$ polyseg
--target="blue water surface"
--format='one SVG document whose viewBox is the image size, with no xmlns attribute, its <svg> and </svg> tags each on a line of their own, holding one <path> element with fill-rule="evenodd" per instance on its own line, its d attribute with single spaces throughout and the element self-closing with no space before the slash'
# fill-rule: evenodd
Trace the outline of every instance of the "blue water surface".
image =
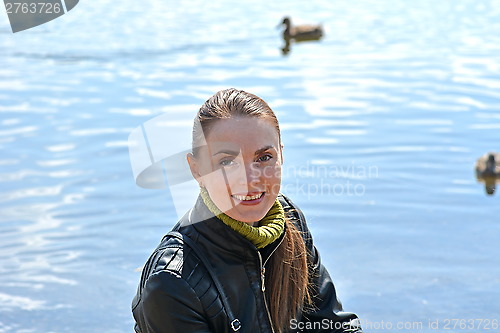
<svg viewBox="0 0 500 333">
<path fill-rule="evenodd" d="M 133 129 L 160 115 L 168 114 L 176 131 L 189 131 L 196 111 L 206 99 L 221 88 L 238 87 L 263 97 L 279 116 L 285 150 L 283 189 L 304 211 L 323 260 L 333 278 L 345 309 L 356 313 L 363 319 L 366 332 L 459 332 L 500 331 L 478 320 L 500 320 L 500 194 L 488 196 L 474 174 L 474 163 L 483 153 L 500 150 L 500 4 L 493 0 L 422 0 L 269 2 L 199 1 L 99 1 L 81 1 L 71 12 L 42 26 L 12 34 L 6 13 L 0 9 L 0 333 L 13 332 L 133 332 L 130 304 L 140 277 L 139 270 L 164 233 L 176 222 L 177 217 L 170 190 L 145 190 L 135 184 L 128 153 L 128 136 Z M 292 44 L 290 54 L 282 55 L 283 42 L 275 26 L 288 14 L 297 23 L 322 23 L 326 34 L 320 42 Z M 472 326 L 458 327 L 447 319 L 474 320 Z M 180 144 L 168 132 L 166 145 Z"/>
</svg>

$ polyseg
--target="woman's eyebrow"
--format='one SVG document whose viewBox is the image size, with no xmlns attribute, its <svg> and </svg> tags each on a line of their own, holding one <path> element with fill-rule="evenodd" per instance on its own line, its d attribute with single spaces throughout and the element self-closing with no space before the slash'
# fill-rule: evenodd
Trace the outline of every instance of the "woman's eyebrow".
<svg viewBox="0 0 500 333">
<path fill-rule="evenodd" d="M 218 151 L 211 156 L 214 156 L 220 154 L 225 154 L 229 155 L 236 156 L 240 154 L 240 151 L 228 150 L 229 149 L 225 149 Z M 259 149 L 255 152 L 255 155 L 258 155 L 266 151 L 267 150 L 272 149 L 276 150 L 276 149 L 273 145 L 269 145 Z"/>
<path fill-rule="evenodd" d="M 255 153 L 255 155 L 259 155 L 267 150 L 272 149 L 276 150 L 276 149 L 273 145 L 269 145 L 264 147 L 260 149 L 258 149 Z"/>
<path fill-rule="evenodd" d="M 214 156 L 218 154 L 224 154 L 236 156 L 240 153 L 239 151 L 227 150 L 222 150 L 220 151 L 219 151 L 213 154 L 213 156 Z"/>
</svg>

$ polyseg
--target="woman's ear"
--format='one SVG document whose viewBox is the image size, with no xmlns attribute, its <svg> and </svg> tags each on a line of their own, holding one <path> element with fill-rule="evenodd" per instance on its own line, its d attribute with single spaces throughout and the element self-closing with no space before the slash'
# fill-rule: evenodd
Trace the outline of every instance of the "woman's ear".
<svg viewBox="0 0 500 333">
<path fill-rule="evenodd" d="M 280 146 L 280 150 L 281 164 L 285 163 L 284 162 L 283 153 L 283 150 L 284 146 L 282 142 Z"/>
<path fill-rule="evenodd" d="M 200 167 L 198 161 L 195 156 L 191 153 L 186 154 L 186 158 L 190 168 L 190 170 L 193 176 L 198 182 L 200 186 L 202 186 L 201 179 Z"/>
</svg>

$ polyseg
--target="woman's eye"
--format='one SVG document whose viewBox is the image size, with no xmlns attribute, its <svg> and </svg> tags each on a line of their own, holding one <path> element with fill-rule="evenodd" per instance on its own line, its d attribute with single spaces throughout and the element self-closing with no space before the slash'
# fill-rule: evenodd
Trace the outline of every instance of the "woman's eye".
<svg viewBox="0 0 500 333">
<path fill-rule="evenodd" d="M 271 155 L 267 154 L 262 156 L 257 160 L 260 162 L 266 162 L 272 159 L 274 157 Z"/>
<path fill-rule="evenodd" d="M 233 160 L 231 159 L 226 159 L 222 160 L 218 163 L 222 166 L 229 166 L 233 164 Z"/>
</svg>

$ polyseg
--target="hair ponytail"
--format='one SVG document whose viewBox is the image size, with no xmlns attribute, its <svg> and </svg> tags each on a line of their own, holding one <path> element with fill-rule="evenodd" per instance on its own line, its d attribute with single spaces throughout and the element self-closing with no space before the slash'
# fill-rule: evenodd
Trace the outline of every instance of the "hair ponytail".
<svg viewBox="0 0 500 333">
<path fill-rule="evenodd" d="M 270 291 L 266 295 L 272 322 L 275 331 L 280 333 L 288 330 L 290 326 L 290 321 L 295 318 L 304 307 L 308 307 L 312 304 L 310 288 L 310 282 L 308 258 L 309 255 L 301 233 L 295 226 L 288 216 L 286 220 L 285 234 L 283 242 L 269 260 L 269 265 L 266 269 L 266 284 Z"/>
</svg>

